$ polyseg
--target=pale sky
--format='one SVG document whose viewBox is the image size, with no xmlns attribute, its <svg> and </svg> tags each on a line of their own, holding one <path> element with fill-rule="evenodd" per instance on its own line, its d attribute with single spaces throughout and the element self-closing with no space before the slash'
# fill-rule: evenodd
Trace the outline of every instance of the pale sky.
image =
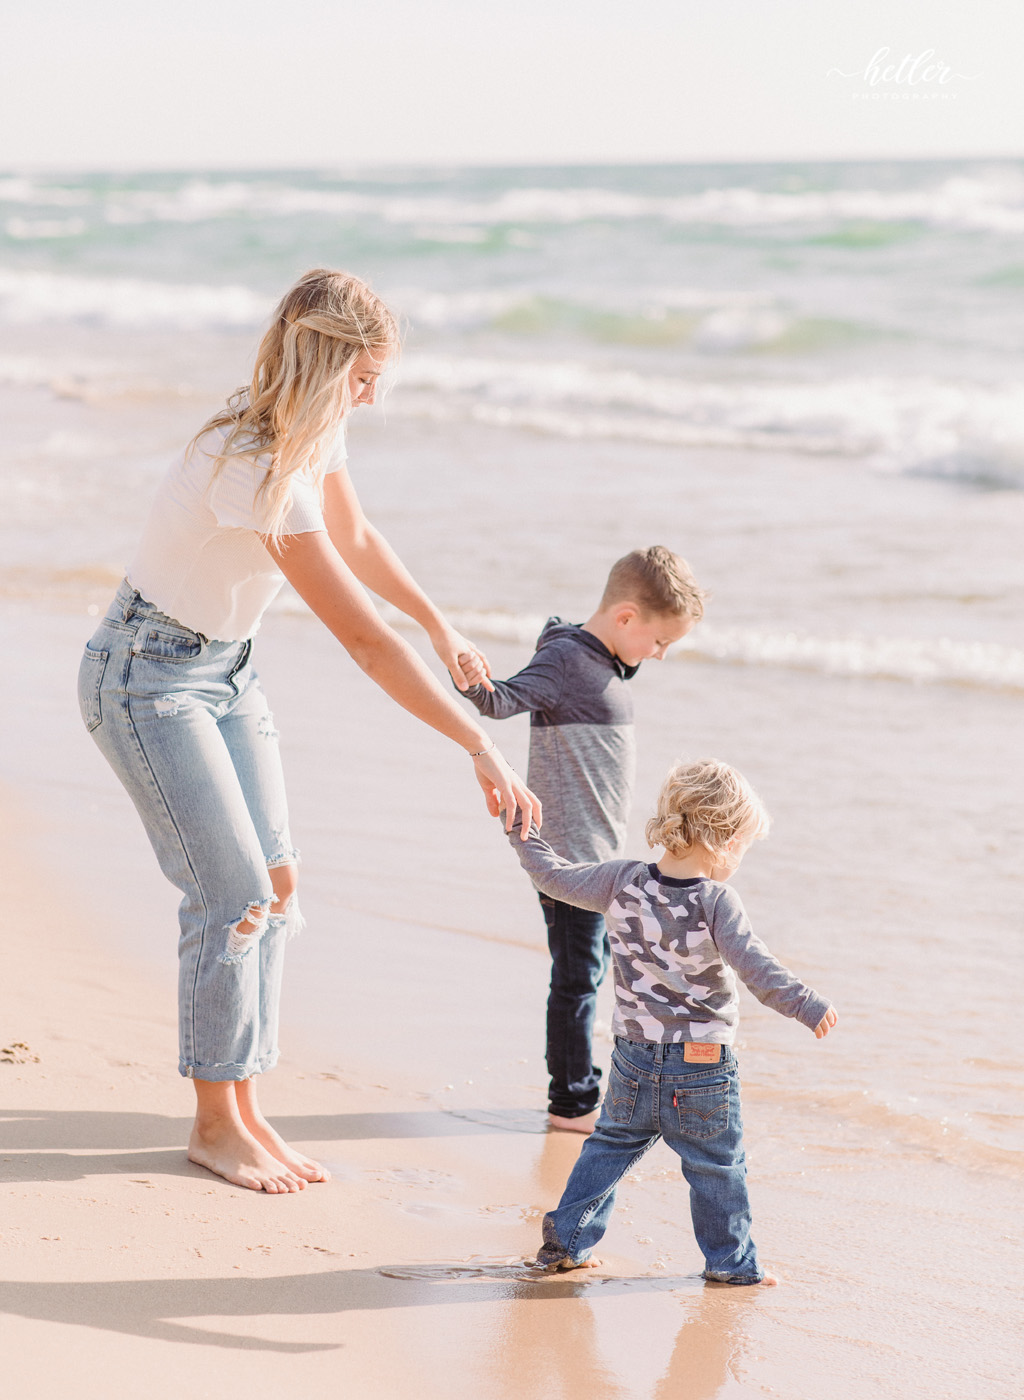
<svg viewBox="0 0 1024 1400">
<path fill-rule="evenodd" d="M 1024 20 L 1017 0 L 670 0 L 264 0 L 0 0 L 0 169 L 307 167 L 418 163 L 525 163 L 1024 155 L 1024 89 L 1019 56 Z M 895 70 L 871 86 L 864 73 L 879 49 Z M 930 50 L 909 83 L 897 65 Z"/>
</svg>

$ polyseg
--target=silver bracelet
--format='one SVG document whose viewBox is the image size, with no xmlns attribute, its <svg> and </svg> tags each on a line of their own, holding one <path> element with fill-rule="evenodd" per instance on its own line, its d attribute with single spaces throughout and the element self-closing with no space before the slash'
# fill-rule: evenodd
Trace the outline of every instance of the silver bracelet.
<svg viewBox="0 0 1024 1400">
<path fill-rule="evenodd" d="M 475 753 L 470 753 L 471 759 L 475 759 L 493 751 L 496 747 L 496 741 L 492 739 L 491 744 L 486 748 Z"/>
</svg>

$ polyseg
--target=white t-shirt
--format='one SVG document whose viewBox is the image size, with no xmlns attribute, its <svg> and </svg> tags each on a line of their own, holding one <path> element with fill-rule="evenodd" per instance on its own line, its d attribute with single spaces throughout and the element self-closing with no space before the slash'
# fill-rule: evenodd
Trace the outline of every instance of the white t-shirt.
<svg viewBox="0 0 1024 1400">
<path fill-rule="evenodd" d="M 228 457 L 214 478 L 214 459 L 229 430 L 217 427 L 202 435 L 188 459 L 184 453 L 172 466 L 159 487 L 135 557 L 128 569 L 127 579 L 142 597 L 173 619 L 212 640 L 233 641 L 249 639 L 258 629 L 263 613 L 279 591 L 285 579 L 259 537 L 266 532 L 266 506 L 256 492 L 265 479 L 269 457 Z M 297 534 L 326 530 L 318 489 L 313 478 L 301 472 L 292 478 L 291 503 L 278 533 Z M 326 455 L 325 475 L 343 468 L 347 455 L 343 429 Z"/>
</svg>

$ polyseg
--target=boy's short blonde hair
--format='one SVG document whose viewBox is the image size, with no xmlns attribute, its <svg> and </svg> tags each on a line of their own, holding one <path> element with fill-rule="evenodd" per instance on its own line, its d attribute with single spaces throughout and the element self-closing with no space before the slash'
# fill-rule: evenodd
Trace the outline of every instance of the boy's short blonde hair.
<svg viewBox="0 0 1024 1400">
<path fill-rule="evenodd" d="M 635 603 L 645 615 L 659 615 L 688 616 L 696 622 L 703 616 L 705 593 L 699 588 L 685 559 L 661 545 L 633 551 L 617 561 L 611 569 L 600 605 L 602 609 L 626 602 Z"/>
<path fill-rule="evenodd" d="M 770 819 L 760 799 L 743 776 L 727 765 L 711 758 L 676 764 L 670 771 L 659 794 L 656 813 L 647 823 L 645 833 L 649 846 L 662 846 L 668 854 L 679 856 L 696 846 L 707 852 L 717 862 L 732 838 L 747 833 L 756 839 L 767 835 Z"/>
</svg>

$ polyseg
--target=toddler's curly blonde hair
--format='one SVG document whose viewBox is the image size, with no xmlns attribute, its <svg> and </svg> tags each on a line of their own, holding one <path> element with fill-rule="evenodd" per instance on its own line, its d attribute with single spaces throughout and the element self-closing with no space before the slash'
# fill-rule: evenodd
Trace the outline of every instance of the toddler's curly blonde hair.
<svg viewBox="0 0 1024 1400">
<path fill-rule="evenodd" d="M 770 819 L 760 799 L 743 776 L 730 766 L 713 759 L 703 759 L 687 763 L 678 763 L 670 771 L 659 794 L 656 813 L 646 824 L 645 835 L 650 847 L 662 846 L 669 855 L 680 856 L 695 847 L 703 848 L 718 865 L 730 840 L 746 833 L 758 840 L 768 834 Z"/>
</svg>

